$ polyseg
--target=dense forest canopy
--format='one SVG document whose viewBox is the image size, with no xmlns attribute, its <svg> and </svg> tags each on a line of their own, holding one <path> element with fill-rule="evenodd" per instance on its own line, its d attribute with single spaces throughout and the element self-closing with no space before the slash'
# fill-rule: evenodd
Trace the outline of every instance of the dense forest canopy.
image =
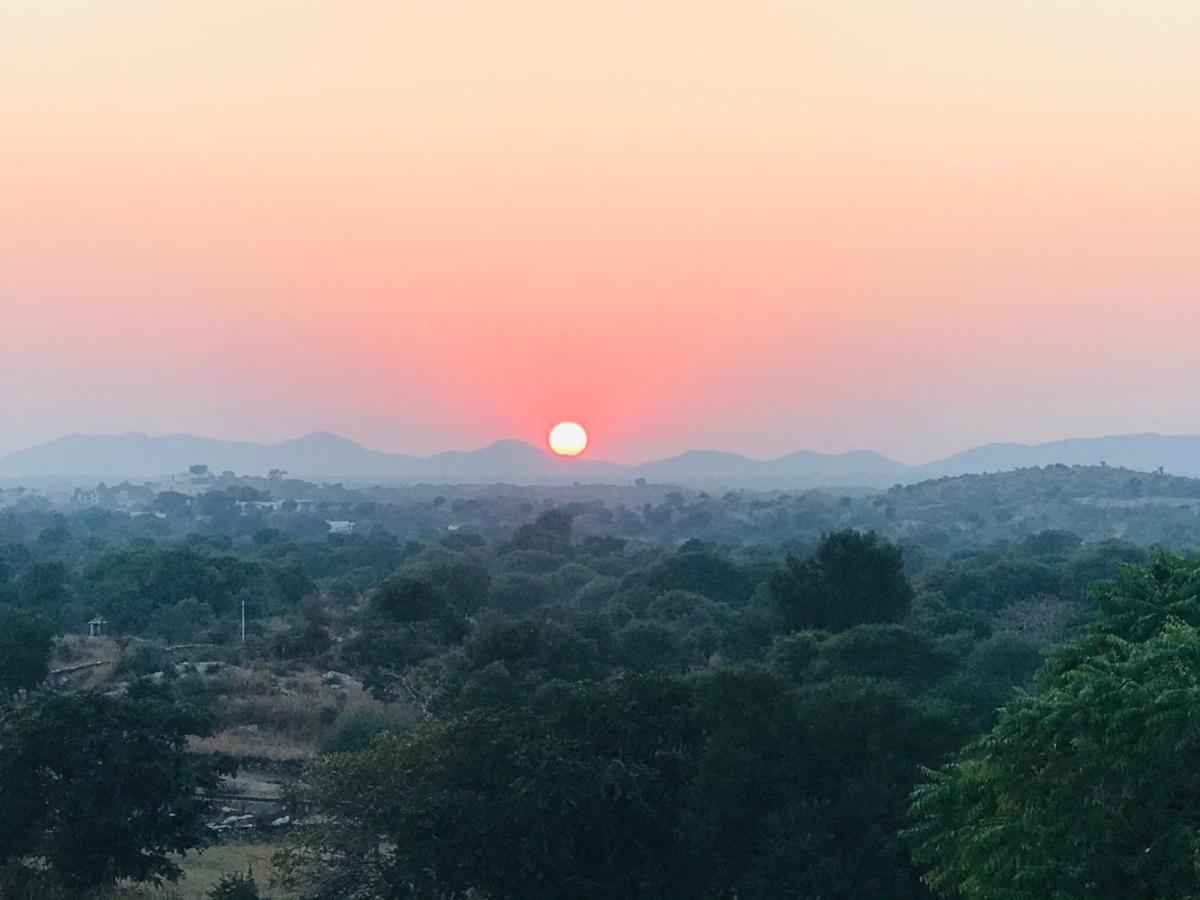
<svg viewBox="0 0 1200 900">
<path fill-rule="evenodd" d="M 210 478 L 169 490 L 119 484 L 59 497 L 6 489 L 0 521 L 0 797 L 28 805 L 34 785 L 42 805 L 0 831 L 0 884 L 45 895 L 179 874 L 178 854 L 212 842 L 207 796 L 232 764 L 257 765 L 256 749 L 211 757 L 247 727 L 295 742 L 300 766 L 286 769 L 292 825 L 278 839 L 278 888 L 309 898 L 833 898 L 1190 896 L 1193 851 L 1187 817 L 1173 811 L 1193 788 L 1170 773 L 1169 748 L 1187 745 L 1199 579 L 1193 562 L 1152 546 L 1187 552 L 1200 541 L 1200 481 L 1116 469 L 1052 467 L 855 493 L 705 492 L 655 486 L 349 488 L 276 479 Z M 108 848 L 78 850 L 60 825 L 76 781 L 129 777 L 118 768 L 89 769 L 118 729 L 145 729 L 146 764 L 161 767 L 160 795 L 177 797 L 169 824 L 148 810 Z M 29 746 L 59 728 L 60 752 L 37 763 Z M 138 792 L 113 782 L 112 803 L 135 815 Z M 1135 816 L 1129 804 L 1144 796 L 1161 803 L 1162 816 Z M 332 706 L 317 703 L 316 683 L 341 685 Z M 71 717 L 97 723 L 92 733 L 69 728 Z"/>
</svg>

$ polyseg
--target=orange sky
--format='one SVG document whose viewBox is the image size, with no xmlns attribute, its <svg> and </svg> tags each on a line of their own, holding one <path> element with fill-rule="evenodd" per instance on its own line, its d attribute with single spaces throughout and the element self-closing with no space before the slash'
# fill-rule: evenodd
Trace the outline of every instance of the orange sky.
<svg viewBox="0 0 1200 900">
<path fill-rule="evenodd" d="M 769 456 L 797 449 L 873 448 L 916 461 L 993 439 L 1031 440 L 1128 431 L 1200 432 L 1200 354 L 1200 5 L 1190 0 L 941 0 L 561 2 L 355 0 L 0 0 L 0 453 L 71 431 L 177 431 L 269 441 L 324 427 L 385 449 L 425 453 L 515 436 L 536 441 L 560 417 L 588 424 L 594 456 L 630 461 L 705 446 Z"/>
</svg>

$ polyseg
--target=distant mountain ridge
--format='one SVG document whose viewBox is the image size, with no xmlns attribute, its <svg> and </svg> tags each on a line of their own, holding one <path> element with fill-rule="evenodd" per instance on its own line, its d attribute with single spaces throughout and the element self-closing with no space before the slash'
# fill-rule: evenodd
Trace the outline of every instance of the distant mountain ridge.
<svg viewBox="0 0 1200 900">
<path fill-rule="evenodd" d="M 967 450 L 920 468 L 940 474 L 963 474 L 969 471 L 995 471 L 1056 464 L 1075 465 L 1094 465 L 1105 463 L 1111 466 L 1150 471 L 1161 467 L 1170 474 L 1200 476 L 1200 436 L 1140 433 L 1093 438 L 1074 438 L 1039 444 L 993 443 Z"/>
<path fill-rule="evenodd" d="M 274 444 L 216 440 L 183 434 L 151 436 L 136 432 L 116 435 L 73 435 L 0 457 L 0 478 L 160 478 L 186 471 L 191 464 L 205 464 L 216 473 L 228 470 L 247 475 L 262 475 L 279 468 L 297 477 L 408 482 L 552 484 L 568 482 L 627 483 L 636 479 L 685 485 L 770 488 L 883 487 L 940 477 L 1056 464 L 1113 466 L 1145 471 L 1161 468 L 1175 475 L 1200 476 L 1200 436 L 1137 434 L 1071 439 L 1039 444 L 1002 443 L 982 445 L 924 465 L 909 465 L 865 449 L 835 455 L 803 450 L 776 459 L 758 460 L 735 453 L 693 449 L 677 456 L 630 466 L 589 459 L 562 459 L 520 440 L 501 440 L 476 451 L 450 451 L 424 457 L 373 450 L 336 434 L 321 432 Z"/>
</svg>

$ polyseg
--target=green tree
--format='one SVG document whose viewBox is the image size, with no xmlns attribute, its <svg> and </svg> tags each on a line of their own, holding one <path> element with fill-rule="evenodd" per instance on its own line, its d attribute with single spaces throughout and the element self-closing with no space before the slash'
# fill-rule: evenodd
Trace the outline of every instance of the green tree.
<svg viewBox="0 0 1200 900">
<path fill-rule="evenodd" d="M 464 645 L 465 659 L 469 671 L 478 672 L 495 663 L 503 663 L 510 674 L 531 689 L 546 681 L 556 679 L 575 681 L 598 676 L 602 671 L 595 644 L 575 631 L 555 623 L 537 620 L 494 620 L 483 623 Z"/>
<path fill-rule="evenodd" d="M 908 612 L 913 598 L 913 591 L 904 573 L 902 554 L 899 548 L 879 538 L 876 534 L 847 530 L 824 535 L 813 556 L 803 560 L 791 557 L 769 577 L 768 586 L 777 612 L 786 627 L 792 630 L 811 628 L 840 631 L 859 624 L 896 621 Z"/>
<path fill-rule="evenodd" d="M 22 690 L 30 690 L 41 684 L 47 678 L 53 638 L 53 629 L 45 621 L 19 611 L 0 609 L 0 699 Z"/>
<path fill-rule="evenodd" d="M 898 685 L 862 678 L 840 678 L 799 692 L 800 716 L 805 725 L 815 786 L 811 807 L 802 807 L 808 815 L 794 819 L 792 846 L 784 846 L 779 855 L 800 877 L 792 876 L 793 890 L 777 890 L 775 897 L 836 898 L 840 900 L 896 900 L 928 897 L 899 832 L 904 824 L 908 797 L 923 768 L 943 763 L 967 736 L 948 706 L 929 698 L 913 698 Z"/>
<path fill-rule="evenodd" d="M 392 621 L 406 623 L 435 619 L 447 614 L 449 608 L 446 596 L 443 591 L 426 580 L 408 575 L 396 575 L 382 585 L 372 599 L 372 609 L 380 615 Z"/>
<path fill-rule="evenodd" d="M 31 569 L 24 573 L 19 583 L 19 595 L 22 605 L 57 612 L 69 599 L 69 589 L 70 573 L 66 565 L 59 561 L 37 562 Z"/>
<path fill-rule="evenodd" d="M 423 577 L 441 590 L 456 609 L 465 614 L 475 613 L 482 604 L 487 595 L 491 578 L 486 568 L 482 564 L 461 559 L 449 559 L 426 563 L 421 568 Z"/>
<path fill-rule="evenodd" d="M 176 879 L 182 872 L 174 856 L 209 843 L 211 833 L 205 823 L 211 807 L 205 797 L 232 768 L 224 759 L 187 751 L 188 735 L 212 733 L 212 721 L 179 704 L 164 690 L 136 685 L 125 698 L 113 698 L 94 693 L 44 695 L 4 712 L 0 736 L 0 866 L 43 865 L 51 878 L 75 896 L 122 879 L 156 882 Z"/>
<path fill-rule="evenodd" d="M 379 739 L 363 752 L 325 757 L 307 772 L 299 794 L 322 813 L 317 823 L 297 834 L 295 844 L 279 860 L 293 881 L 304 882 L 309 897 L 348 900 L 371 898 L 458 898 L 473 890 L 496 900 L 570 896 L 584 900 L 655 900 L 685 896 L 696 869 L 681 842 L 680 815 L 687 798 L 688 746 L 697 739 L 684 687 L 661 679 L 633 679 L 616 689 L 578 687 L 546 718 L 520 707 L 476 710 L 451 720 L 428 723 L 404 735 Z"/>
<path fill-rule="evenodd" d="M 1011 702 L 992 731 L 969 746 L 946 768 L 934 773 L 913 793 L 911 840 L 930 886 L 974 900 L 1080 900 L 1111 897 L 1189 900 L 1200 895 L 1200 772 L 1187 762 L 1200 754 L 1200 617 L 1200 563 L 1159 554 L 1149 565 L 1126 568 L 1118 579 L 1101 590 L 1101 615 L 1086 634 L 1053 653 L 1039 677 L 1039 691 Z"/>
<path fill-rule="evenodd" d="M 381 736 L 361 751 L 323 757 L 305 774 L 298 795 L 317 814 L 281 858 L 285 872 L 310 898 L 445 899 L 476 895 L 499 900 L 571 897 L 580 900 L 777 900 L 782 897 L 909 900 L 926 896 L 896 831 L 920 764 L 936 764 L 960 737 L 942 710 L 912 701 L 896 688 L 865 680 L 837 682 L 797 697 L 787 680 L 764 669 L 721 669 L 685 678 L 630 676 L 615 684 L 546 685 L 541 703 L 487 702 L 452 718 L 423 723 L 402 734 Z M 497 662 L 491 688 L 502 690 L 503 667 Z"/>
<path fill-rule="evenodd" d="M 223 875 L 217 884 L 211 889 L 207 895 L 208 900 L 262 900 L 263 896 L 260 892 L 256 881 L 251 870 L 244 873 L 235 873 Z"/>
<path fill-rule="evenodd" d="M 658 593 L 674 590 L 684 590 L 735 605 L 745 603 L 753 593 L 755 581 L 751 574 L 715 551 L 707 550 L 700 542 L 688 541 L 680 550 L 657 563 L 646 575 L 646 584 Z"/>
<path fill-rule="evenodd" d="M 566 556 L 572 552 L 572 535 L 573 515 L 566 510 L 555 508 L 541 513 L 533 522 L 521 525 L 514 532 L 510 542 L 511 549 L 541 551 Z"/>
<path fill-rule="evenodd" d="M 857 676 L 890 680 L 916 687 L 929 685 L 945 675 L 954 667 L 955 659 L 928 638 L 895 624 L 869 624 L 856 626 L 832 636 L 822 644 L 816 676 Z"/>
<path fill-rule="evenodd" d="M 155 611 L 151 621 L 153 628 L 169 642 L 174 643 L 194 642 L 202 640 L 206 628 L 212 623 L 212 611 L 209 606 L 193 597 L 184 599 L 173 605 L 162 607 Z"/>
<path fill-rule="evenodd" d="M 506 572 L 491 580 L 488 597 L 488 603 L 500 612 L 512 615 L 526 615 L 550 600 L 550 588 L 545 579 L 531 574 L 519 572 Z"/>
</svg>

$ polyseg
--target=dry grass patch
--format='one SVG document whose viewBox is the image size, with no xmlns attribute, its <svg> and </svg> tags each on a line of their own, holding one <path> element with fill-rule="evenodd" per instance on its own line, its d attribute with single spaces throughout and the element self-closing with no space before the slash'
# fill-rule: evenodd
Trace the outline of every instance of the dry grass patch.
<svg viewBox="0 0 1200 900">
<path fill-rule="evenodd" d="M 288 674 L 276 674 L 264 667 L 254 668 L 230 668 L 223 671 L 222 697 L 218 705 L 219 714 L 224 728 L 217 736 L 193 743 L 197 749 L 221 750 L 232 754 L 280 759 L 306 758 L 314 753 L 331 724 L 348 711 L 377 706 L 356 681 L 349 679 L 339 684 L 327 684 L 321 671 L 305 670 Z"/>
<path fill-rule="evenodd" d="M 254 726 L 277 733 L 300 745 L 315 746 L 322 732 L 350 700 L 348 692 L 322 684 L 320 674 L 307 672 L 280 678 L 263 669 L 235 670 L 230 676 L 229 687 L 230 697 L 223 710 L 223 719 L 230 726 Z"/>
<path fill-rule="evenodd" d="M 273 872 L 271 858 L 282 846 L 278 843 L 256 843 L 223 843 L 198 853 L 188 854 L 181 862 L 185 875 L 178 883 L 160 888 L 129 887 L 118 890 L 114 895 L 114 900 L 203 900 L 223 875 L 250 870 L 266 896 L 278 900 L 295 900 L 297 895 L 269 886 Z"/>
<path fill-rule="evenodd" d="M 289 736 L 265 730 L 251 730 L 245 727 L 233 727 L 206 738 L 191 737 L 189 744 L 192 749 L 202 752 L 219 752 L 241 757 L 252 757 L 282 761 L 310 759 L 314 754 L 314 748 L 310 744 L 299 742 Z"/>
<path fill-rule="evenodd" d="M 66 635 L 57 640 L 51 663 L 52 670 L 101 662 L 106 664 L 70 673 L 70 683 L 73 688 L 83 690 L 101 687 L 111 681 L 121 654 L 116 642 L 113 638 L 106 636 L 91 638 L 79 635 Z"/>
</svg>

